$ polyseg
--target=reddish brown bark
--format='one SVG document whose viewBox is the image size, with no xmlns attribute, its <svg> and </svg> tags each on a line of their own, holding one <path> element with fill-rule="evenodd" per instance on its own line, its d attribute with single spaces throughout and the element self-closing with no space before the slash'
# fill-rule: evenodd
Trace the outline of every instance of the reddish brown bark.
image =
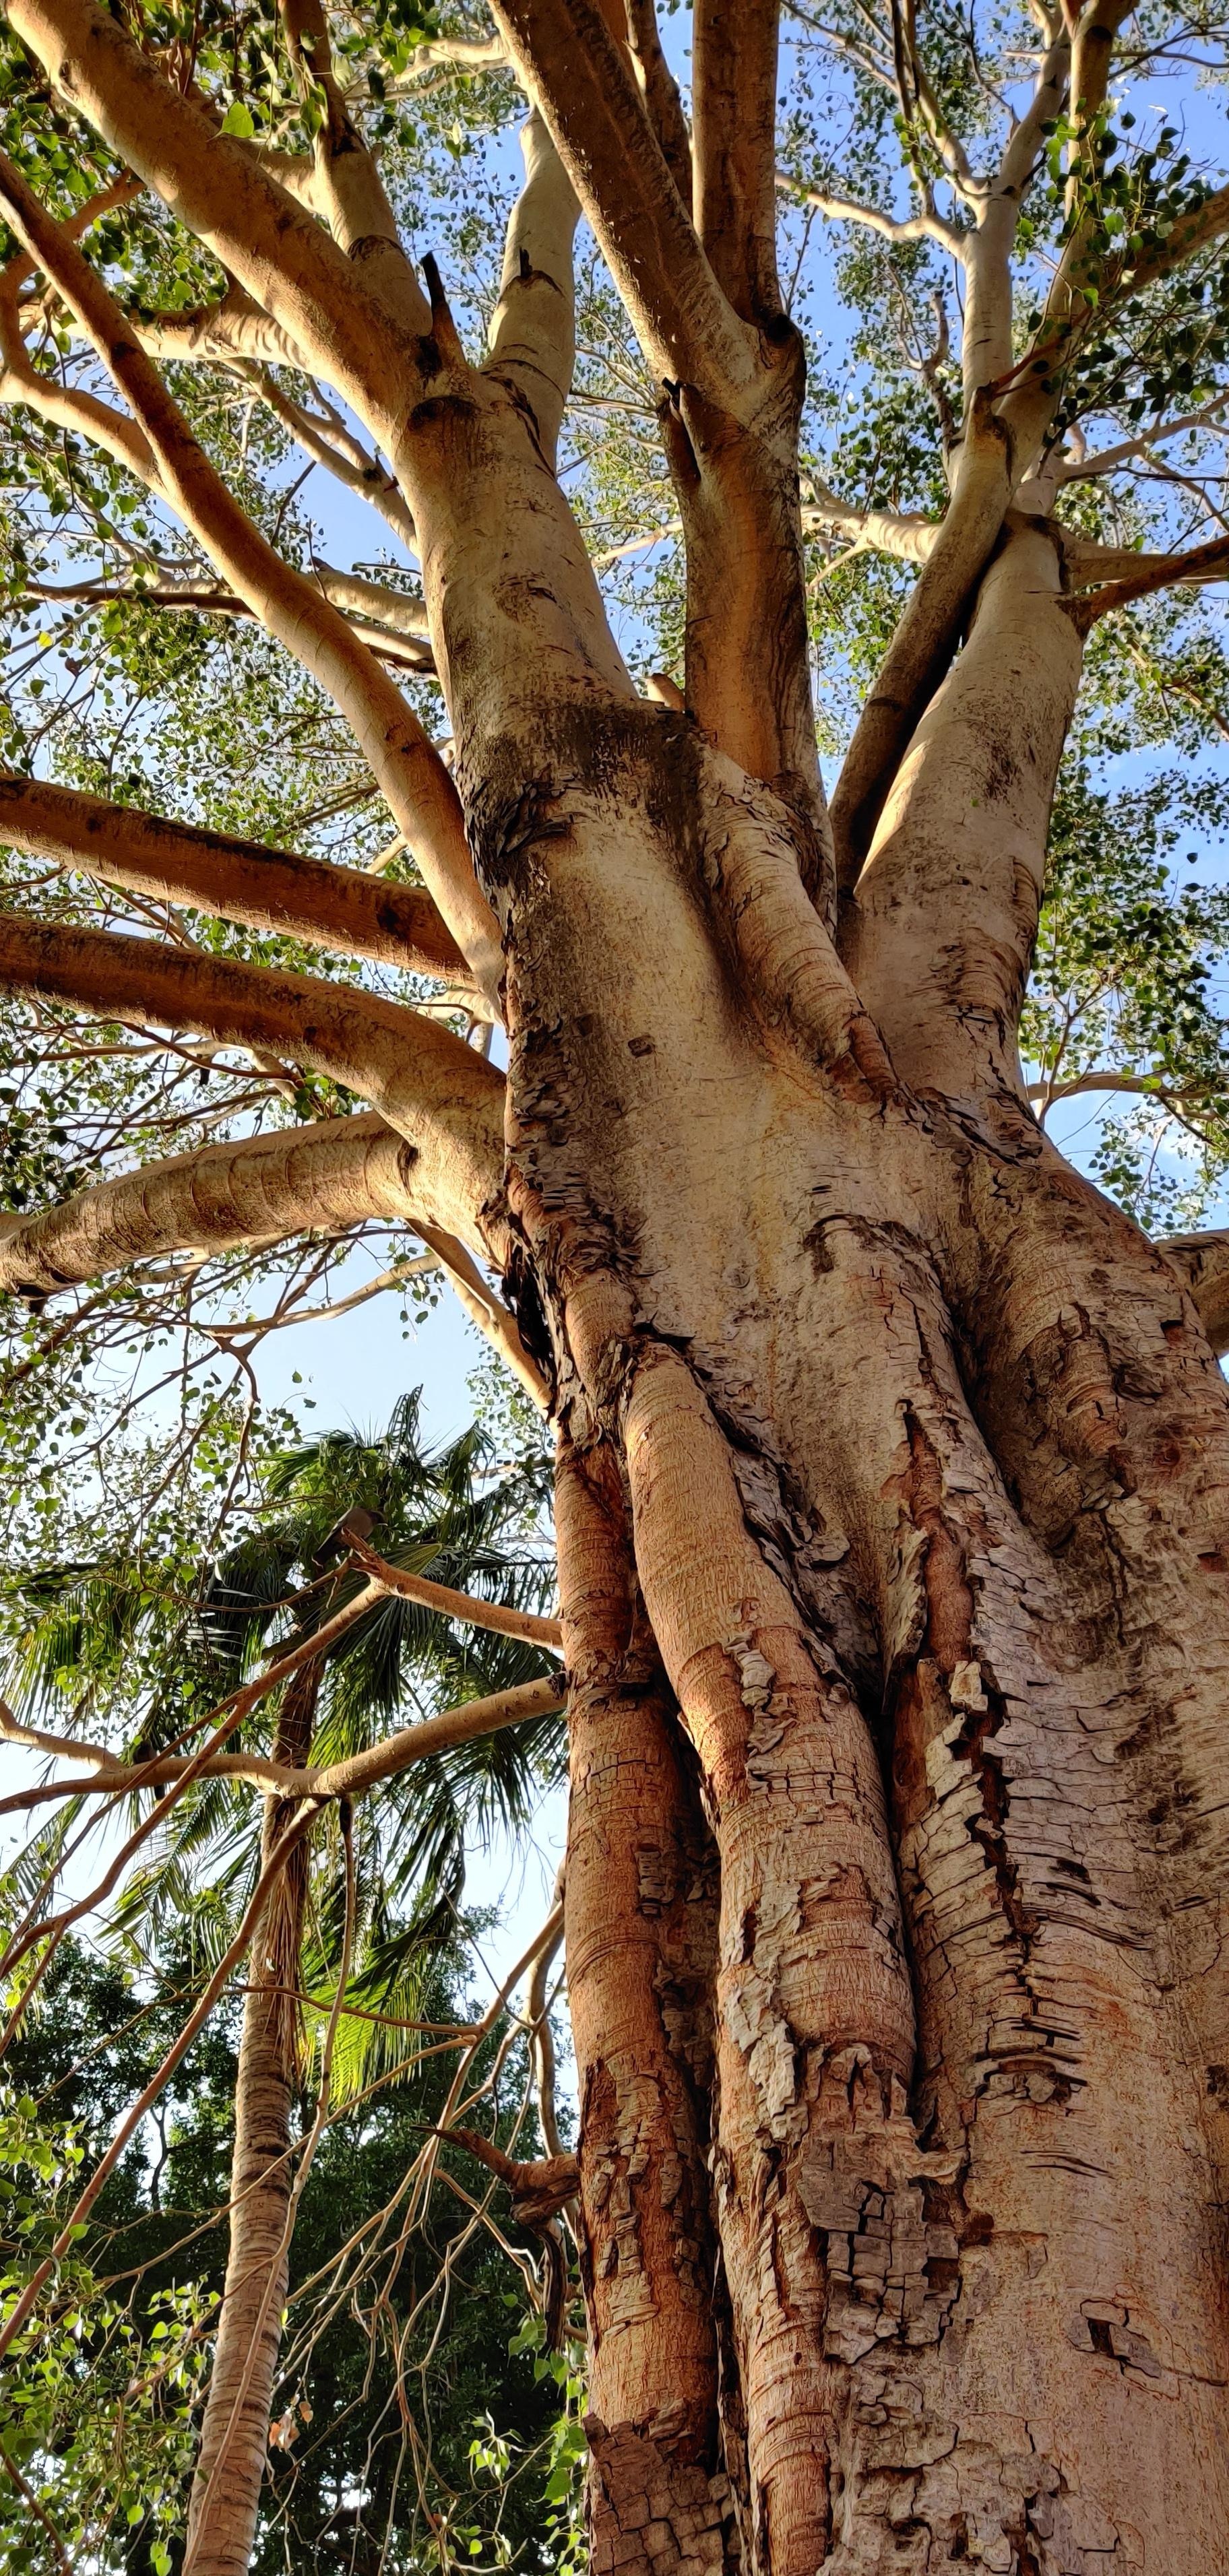
<svg viewBox="0 0 1229 2576">
<path fill-rule="evenodd" d="M 650 1632 L 636 1601 L 618 1464 L 605 1448 L 579 1453 L 568 1444 L 559 1457 L 556 1507 L 569 1703 L 571 1793 L 566 1884 L 567 1974 L 581 2104 L 580 2217 L 583 2274 L 591 2324 L 589 2411 L 593 2567 L 666 2567 L 731 2553 L 731 2496 L 718 2423 L 715 2250 L 704 2161 L 707 2093 L 712 2071 L 711 1990 L 715 1928 L 713 1857 L 677 1736 L 675 1715 Z"/>
</svg>

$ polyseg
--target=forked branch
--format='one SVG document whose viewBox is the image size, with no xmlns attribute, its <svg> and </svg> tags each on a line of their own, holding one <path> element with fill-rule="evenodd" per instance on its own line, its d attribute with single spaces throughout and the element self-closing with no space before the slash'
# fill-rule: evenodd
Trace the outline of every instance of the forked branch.
<svg viewBox="0 0 1229 2576">
<path fill-rule="evenodd" d="M 359 990 L 165 946 L 147 938 L 49 925 L 0 915 L 0 986 L 74 1006 L 100 1019 L 198 1032 L 224 1045 L 278 1050 L 366 1096 L 416 1151 L 415 1177 L 426 1221 L 481 1244 L 482 1211 L 500 1182 L 503 1154 L 502 1123 L 503 1075 L 433 1019 Z"/>
</svg>

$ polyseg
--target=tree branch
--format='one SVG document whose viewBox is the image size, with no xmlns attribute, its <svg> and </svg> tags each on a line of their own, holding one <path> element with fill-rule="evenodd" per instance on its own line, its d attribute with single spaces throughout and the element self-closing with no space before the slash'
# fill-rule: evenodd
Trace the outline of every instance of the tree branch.
<svg viewBox="0 0 1229 2576">
<path fill-rule="evenodd" d="M 744 321 L 757 324 L 775 320 L 782 311 L 777 267 L 775 162 L 779 0 L 696 0 L 693 16 L 693 144 L 695 224 L 699 240 L 724 296 Z"/>
<path fill-rule="evenodd" d="M 1229 538 L 1223 537 L 1183 553 L 1150 561 L 1135 574 L 1063 603 L 1081 633 L 1086 634 L 1102 616 L 1163 589 L 1229 578 Z"/>
<path fill-rule="evenodd" d="M 313 945 L 461 983 L 469 982 L 467 964 L 429 897 L 414 889 L 381 882 L 360 871 L 325 864 L 131 809 L 43 781 L 0 773 L 0 842 L 100 880 L 263 931 L 292 935 Z"/>
<path fill-rule="evenodd" d="M 127 602 L 168 611 L 258 622 L 250 603 L 222 587 L 175 581 L 161 584 L 135 579 L 122 584 L 94 581 L 57 585 L 29 583 L 25 600 L 96 603 Z M 385 629 L 370 617 L 343 610 L 349 630 L 384 664 L 419 675 L 434 675 L 435 665 L 431 645 L 428 639 L 416 640 Z M 460 959 L 462 970 L 469 974 L 465 959 Z M 368 588 L 379 591 L 379 585 L 367 584 Z M 399 847 L 407 846 L 402 834 Z"/>
<path fill-rule="evenodd" d="M 529 408 L 544 455 L 554 465 L 560 428 L 572 382 L 575 356 L 573 243 L 579 208 L 575 192 L 539 111 L 534 107 L 520 134 L 526 177 L 507 226 L 500 295 L 490 326 L 487 372 L 510 384 Z"/>
<path fill-rule="evenodd" d="M 415 1230 L 437 1256 L 461 1305 L 477 1328 L 515 1374 L 540 1413 L 546 1415 L 550 1408 L 551 1390 L 541 1370 L 524 1345 L 515 1317 L 495 1294 L 458 1237 L 439 1228 L 418 1223 Z"/>
<path fill-rule="evenodd" d="M 1229 1353 L 1229 1230 L 1214 1230 L 1162 1239 L 1156 1246 L 1176 1268 L 1196 1307 L 1206 1336 L 1218 1359 Z"/>
<path fill-rule="evenodd" d="M 964 259 L 970 236 L 965 228 L 949 222 L 933 208 L 900 219 L 845 197 L 824 192 L 782 172 L 777 173 L 776 186 L 781 195 L 793 202 L 800 202 L 833 220 L 860 225 L 891 241 L 903 244 L 929 238 L 960 263 Z"/>
<path fill-rule="evenodd" d="M 280 0 L 283 23 L 300 93 L 306 99 L 314 92 L 323 100 L 324 114 L 314 132 L 315 202 L 340 246 L 361 271 L 394 319 L 415 336 L 430 332 L 431 310 L 400 241 L 397 226 L 377 169 L 334 74 L 326 15 L 320 0 Z"/>
<path fill-rule="evenodd" d="M 949 665 L 972 592 L 998 539 L 1010 495 L 1011 451 L 1007 434 L 991 410 L 986 388 L 973 399 L 959 453 L 952 501 L 911 594 L 854 731 L 831 804 L 839 887 L 852 890 L 905 748 Z"/>
<path fill-rule="evenodd" d="M 0 985 L 76 1006 L 99 1018 L 196 1031 L 224 1045 L 278 1050 L 368 1097 L 415 1150 L 415 1185 L 427 1223 L 482 1244 L 481 1212 L 502 1175 L 503 1076 L 450 1031 L 421 1014 L 361 991 L 190 951 L 174 950 L 147 938 L 54 926 L 0 914 Z"/>
<path fill-rule="evenodd" d="M 258 364 L 303 367 L 302 352 L 290 333 L 259 306 L 240 286 L 232 284 L 218 303 L 147 317 L 130 316 L 130 327 L 147 355 L 155 359 L 183 364 L 241 358 Z"/>
<path fill-rule="evenodd" d="M 448 1617 L 493 1632 L 542 1645 L 558 1652 L 562 1646 L 562 1631 L 558 1620 L 465 1594 L 398 1567 L 385 1560 L 364 1538 L 351 1535 L 343 1529 L 346 1546 L 355 1563 L 370 1577 L 380 1582 L 388 1590 Z"/>
<path fill-rule="evenodd" d="M 617 45 L 596 0 L 493 0 L 493 13 L 529 94 L 537 98 L 566 169 L 603 252 L 655 378 L 688 381 L 719 401 L 752 380 L 758 363 L 754 340 L 734 314 L 697 239 L 638 90 L 626 47 Z"/>
<path fill-rule="evenodd" d="M 1066 95 L 1071 63 L 1071 39 L 1064 28 L 1047 49 L 1028 109 L 1011 135 L 966 244 L 966 286 L 962 352 L 962 378 L 966 411 L 977 389 L 999 377 L 1012 363 L 1012 258 L 1021 207 L 1043 146 L 1045 125 L 1058 117 Z"/>
<path fill-rule="evenodd" d="M 412 1226 L 417 1205 L 414 1152 L 376 1115 L 368 1112 L 221 1143 L 140 1167 L 80 1192 L 54 1208 L 0 1218 L 0 1290 L 39 1305 L 67 1288 L 172 1252 L 224 1252 L 310 1232 L 338 1238 L 373 1215 Z"/>
<path fill-rule="evenodd" d="M 655 0 L 625 0 L 628 49 L 649 119 L 684 207 L 692 205 L 693 179 L 691 144 L 677 84 L 667 63 L 661 46 Z"/>
<path fill-rule="evenodd" d="M 101 279 L 55 224 L 14 166 L 0 154 L 0 201 L 17 233 L 70 305 L 136 416 L 154 462 L 134 469 L 175 509 L 219 570 L 261 621 L 327 690 L 352 730 L 401 828 L 405 831 L 445 920 L 493 1005 L 497 1002 L 502 963 L 498 927 L 473 874 L 458 793 L 430 738 L 375 657 L 310 581 L 287 565 L 256 529 L 205 454 Z"/>
<path fill-rule="evenodd" d="M 851 538 L 858 546 L 919 564 L 926 562 L 933 552 L 944 522 L 918 513 L 898 513 L 859 508 L 844 501 L 813 477 L 808 477 L 803 488 L 815 497 L 802 505 L 803 530 L 834 527 Z"/>
<path fill-rule="evenodd" d="M 125 1795 L 145 1786 L 167 1788 L 199 1778 L 227 1778 L 248 1783 L 282 1799 L 303 1799 L 317 1807 L 332 1800 L 362 1796 L 438 1752 L 555 1713 L 565 1704 L 560 1679 L 548 1677 L 463 1703 L 330 1765 L 290 1767 L 254 1752 L 154 1756 L 136 1765 L 111 1759 L 85 1777 L 49 1784 L 52 1796 Z M 376 1606 L 384 1587 L 372 1584 L 338 1615 L 347 1628 Z M 60 1758 L 92 1758 L 97 1748 L 41 1735 L 41 1748 Z M 332 1621 L 297 1653 L 296 1667 L 325 1649 L 338 1625 Z M 290 1670 L 290 1657 L 260 1676 L 262 1696 Z M 0 1710 L 0 1739 L 27 1741 L 29 1731 L 6 1721 Z"/>
<path fill-rule="evenodd" d="M 302 363 L 332 382 L 364 420 L 393 418 L 416 375 L 416 344 L 401 332 L 372 286 L 313 214 L 278 182 L 273 162 L 217 129 L 203 108 L 180 91 L 96 0 L 13 0 L 9 23 L 46 68 L 60 91 L 274 320 L 282 324 Z"/>
<path fill-rule="evenodd" d="M 1184 433 L 1216 423 L 1229 400 L 1229 388 L 1199 410 L 1175 418 L 1092 455 L 1060 461 L 1055 473 L 1056 483 L 1061 487 L 1101 478 L 1160 444 Z"/>
</svg>

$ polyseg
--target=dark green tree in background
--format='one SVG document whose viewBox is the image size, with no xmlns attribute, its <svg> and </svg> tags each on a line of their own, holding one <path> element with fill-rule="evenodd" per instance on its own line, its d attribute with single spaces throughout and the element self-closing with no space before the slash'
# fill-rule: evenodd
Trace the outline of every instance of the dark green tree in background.
<svg viewBox="0 0 1229 2576">
<path fill-rule="evenodd" d="M 540 2141 L 527 2038 L 502 2009 L 482 2020 L 470 1996 L 464 1860 L 497 1832 L 522 1830 L 558 1764 L 558 1723 L 547 1719 L 443 1749 L 406 1773 L 377 1812 L 359 1805 L 350 1828 L 350 1905 L 340 1836 L 319 1831 L 266 1936 L 279 1991 L 263 1992 L 260 1974 L 198 2038 L 101 2196 L 29 2348 L 8 2376 L 4 2426 L 9 2541 L 29 2535 L 30 2494 L 61 2538 L 108 2564 L 157 2570 L 178 2563 L 208 2347 L 227 2280 L 225 2206 L 232 2201 L 229 2299 L 259 2302 L 267 2284 L 251 2263 L 261 2226 L 284 2246 L 290 2301 L 284 2341 L 280 2286 L 270 2322 L 275 2371 L 256 2390 L 263 2432 L 273 2428 L 257 2562 L 376 2566 L 386 2542 L 397 2565 L 491 2553 L 496 2564 L 542 2555 L 543 2491 L 569 2442 L 557 2384 L 567 2365 L 541 2356 L 534 2253 L 520 2240 L 521 2285 L 479 2211 L 494 2195 L 502 2237 L 508 2196 L 432 2135 L 461 2080 L 470 2120 L 529 2157 Z M 29 1712 L 127 1701 L 139 1731 L 132 1754 L 151 1756 L 276 1652 L 314 1637 L 365 1589 L 347 1546 L 361 1532 L 389 1567 L 533 1615 L 552 1584 L 540 1537 L 541 1469 L 533 1460 L 500 1472 L 479 1433 L 424 1451 L 417 1398 L 404 1399 L 381 1438 L 333 1432 L 284 1453 L 267 1469 L 265 1509 L 186 1593 L 171 1568 L 102 1560 L 45 1570 L 20 1586 L 30 1626 L 14 1693 Z M 206 1969 L 232 1937 L 257 1861 L 250 1791 L 214 1778 L 179 1805 L 166 1844 L 129 1882 L 111 1961 L 66 1938 L 8 2054 L 10 2181 L 21 2216 L 7 2250 L 20 2263 L 49 2238 L 73 2174 L 152 2075 Z M 465 1629 L 426 1603 L 386 1593 L 254 1709 L 238 1743 L 283 1760 L 343 1760 L 401 1717 L 519 1687 L 551 1669 L 532 1639 Z M 236 2103 L 259 2081 L 281 2087 L 260 2190 L 235 2157 Z M 330 2113 L 288 2228 L 296 2154 L 311 2120 L 344 1943 L 349 1967 L 330 2057 Z"/>
</svg>

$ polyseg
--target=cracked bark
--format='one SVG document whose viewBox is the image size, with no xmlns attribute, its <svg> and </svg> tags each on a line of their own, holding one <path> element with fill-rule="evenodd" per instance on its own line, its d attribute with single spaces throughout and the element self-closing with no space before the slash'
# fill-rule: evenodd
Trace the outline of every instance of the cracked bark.
<svg viewBox="0 0 1229 2576">
<path fill-rule="evenodd" d="M 911 600 L 857 731 L 835 803 L 846 903 L 838 948 L 806 688 L 795 479 L 801 365 L 763 264 L 767 9 L 743 30 L 757 129 L 743 132 L 709 10 L 697 230 L 681 194 L 682 141 L 595 0 L 503 0 L 497 15 L 555 146 L 532 127 L 491 364 L 469 366 L 435 278 L 429 330 L 397 321 L 323 228 L 180 99 L 154 124 L 159 74 L 87 0 L 19 0 L 14 23 L 69 70 L 73 93 L 363 420 L 393 464 L 421 545 L 425 621 L 450 713 L 471 849 L 504 940 L 510 1058 L 501 1187 L 498 1077 L 410 1016 L 319 983 L 169 957 L 152 945 L 9 925 L 0 964 L 17 989 L 249 1042 L 272 1032 L 367 1095 L 415 1149 L 425 1217 L 497 1252 L 558 1417 L 562 1607 L 573 1685 L 567 1936 L 582 2108 L 578 2186 L 591 2331 L 592 2544 L 598 2568 L 740 2563 L 758 2575 L 1206 2576 L 1229 2530 L 1229 2353 L 1223 2292 L 1229 2120 L 1229 1836 L 1220 1775 L 1229 1632 L 1229 1401 L 1210 1346 L 1224 1325 L 1214 1250 L 1154 1247 L 1067 1167 L 1031 1116 L 1015 1050 L 1054 775 L 1080 674 L 1054 530 L 1011 510 L 1014 477 L 1041 438 L 1030 379 L 1010 399 L 1019 453 L 983 385 Z M 659 382 L 690 561 L 687 713 L 636 697 L 549 459 L 570 360 L 569 182 L 584 205 Z M 23 1222 L 12 1257 L 45 1277 L 76 1219 Z M 977 289 L 971 327 L 979 374 L 1002 338 Z"/>
</svg>

